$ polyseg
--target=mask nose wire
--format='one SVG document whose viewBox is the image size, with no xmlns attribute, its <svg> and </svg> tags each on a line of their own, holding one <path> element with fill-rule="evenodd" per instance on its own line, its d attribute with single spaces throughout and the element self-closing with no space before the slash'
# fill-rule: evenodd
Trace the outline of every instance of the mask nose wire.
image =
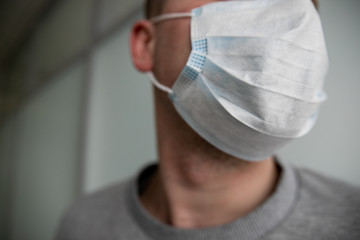
<svg viewBox="0 0 360 240">
<path fill-rule="evenodd" d="M 154 24 L 167 20 L 171 19 L 180 18 L 192 17 L 192 13 L 191 12 L 187 12 L 185 13 L 175 13 L 163 14 L 156 17 L 151 18 L 150 21 Z"/>
</svg>

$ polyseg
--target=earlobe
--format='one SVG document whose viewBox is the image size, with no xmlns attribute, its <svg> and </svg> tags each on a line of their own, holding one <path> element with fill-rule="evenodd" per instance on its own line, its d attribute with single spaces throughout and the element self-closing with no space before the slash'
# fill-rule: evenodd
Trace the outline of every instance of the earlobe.
<svg viewBox="0 0 360 240">
<path fill-rule="evenodd" d="M 141 72 L 148 72 L 152 70 L 153 66 L 153 53 L 155 36 L 154 31 L 154 26 L 148 21 L 144 20 L 142 21 L 138 21 L 133 27 L 131 33 L 130 41 L 131 49 L 131 54 L 134 66 Z"/>
</svg>

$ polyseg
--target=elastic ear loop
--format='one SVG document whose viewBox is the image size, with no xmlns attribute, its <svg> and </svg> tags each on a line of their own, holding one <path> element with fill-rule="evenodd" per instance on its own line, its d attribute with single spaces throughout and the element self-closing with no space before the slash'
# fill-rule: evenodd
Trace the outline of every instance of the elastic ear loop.
<svg viewBox="0 0 360 240">
<path fill-rule="evenodd" d="M 190 12 L 186 13 L 176 13 L 164 14 L 150 19 L 150 20 L 153 24 L 170 19 L 179 18 L 192 17 L 192 13 Z M 148 72 L 147 74 L 150 80 L 155 86 L 161 90 L 170 94 L 173 94 L 173 90 L 163 85 L 157 81 L 153 73 L 152 72 Z"/>
<path fill-rule="evenodd" d="M 148 72 L 147 74 L 150 80 L 155 86 L 161 90 L 163 90 L 163 91 L 168 93 L 171 94 L 173 93 L 173 90 L 163 85 L 157 81 L 153 73 L 152 72 Z"/>
<path fill-rule="evenodd" d="M 192 17 L 192 13 L 190 12 L 186 12 L 188 13 L 175 13 L 163 14 L 156 17 L 150 19 L 150 21 L 154 24 L 155 24 L 162 21 L 170 19 L 179 18 Z"/>
</svg>

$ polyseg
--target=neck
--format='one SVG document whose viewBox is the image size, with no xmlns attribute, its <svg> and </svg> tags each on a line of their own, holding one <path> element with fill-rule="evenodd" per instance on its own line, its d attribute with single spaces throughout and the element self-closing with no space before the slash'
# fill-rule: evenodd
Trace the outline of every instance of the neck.
<svg viewBox="0 0 360 240">
<path fill-rule="evenodd" d="M 166 122 L 158 122 L 159 170 L 142 196 L 141 200 L 145 208 L 155 217 L 159 220 L 175 227 L 188 229 L 210 227 L 226 224 L 248 214 L 263 203 L 273 191 L 276 185 L 279 173 L 273 157 L 259 162 L 250 162 L 235 158 L 222 152 L 209 144 L 189 128 L 185 123 L 177 122 L 176 127 L 169 129 Z"/>
</svg>

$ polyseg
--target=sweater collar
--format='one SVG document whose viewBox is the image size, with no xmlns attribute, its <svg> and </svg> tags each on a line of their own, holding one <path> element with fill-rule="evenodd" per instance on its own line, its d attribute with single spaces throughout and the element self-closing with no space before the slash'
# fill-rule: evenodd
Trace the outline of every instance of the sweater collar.
<svg viewBox="0 0 360 240">
<path fill-rule="evenodd" d="M 298 181 L 293 168 L 283 162 L 277 161 L 281 171 L 280 177 L 276 188 L 272 195 L 261 205 L 249 214 L 245 216 L 227 224 L 214 227 L 198 229 L 179 229 L 163 223 L 159 221 L 151 215 L 147 211 L 143 206 L 140 201 L 138 192 L 141 185 L 139 182 L 144 173 L 149 174 L 156 169 L 155 165 L 146 168 L 139 174 L 138 178 L 133 180 L 128 190 L 127 201 L 131 214 L 141 229 L 152 238 L 158 240 L 181 240 L 185 239 L 190 240 L 215 240 L 222 239 L 233 240 L 242 239 L 246 240 L 257 239 L 269 232 L 279 225 L 287 216 L 291 211 L 297 198 L 298 190 Z"/>
</svg>

